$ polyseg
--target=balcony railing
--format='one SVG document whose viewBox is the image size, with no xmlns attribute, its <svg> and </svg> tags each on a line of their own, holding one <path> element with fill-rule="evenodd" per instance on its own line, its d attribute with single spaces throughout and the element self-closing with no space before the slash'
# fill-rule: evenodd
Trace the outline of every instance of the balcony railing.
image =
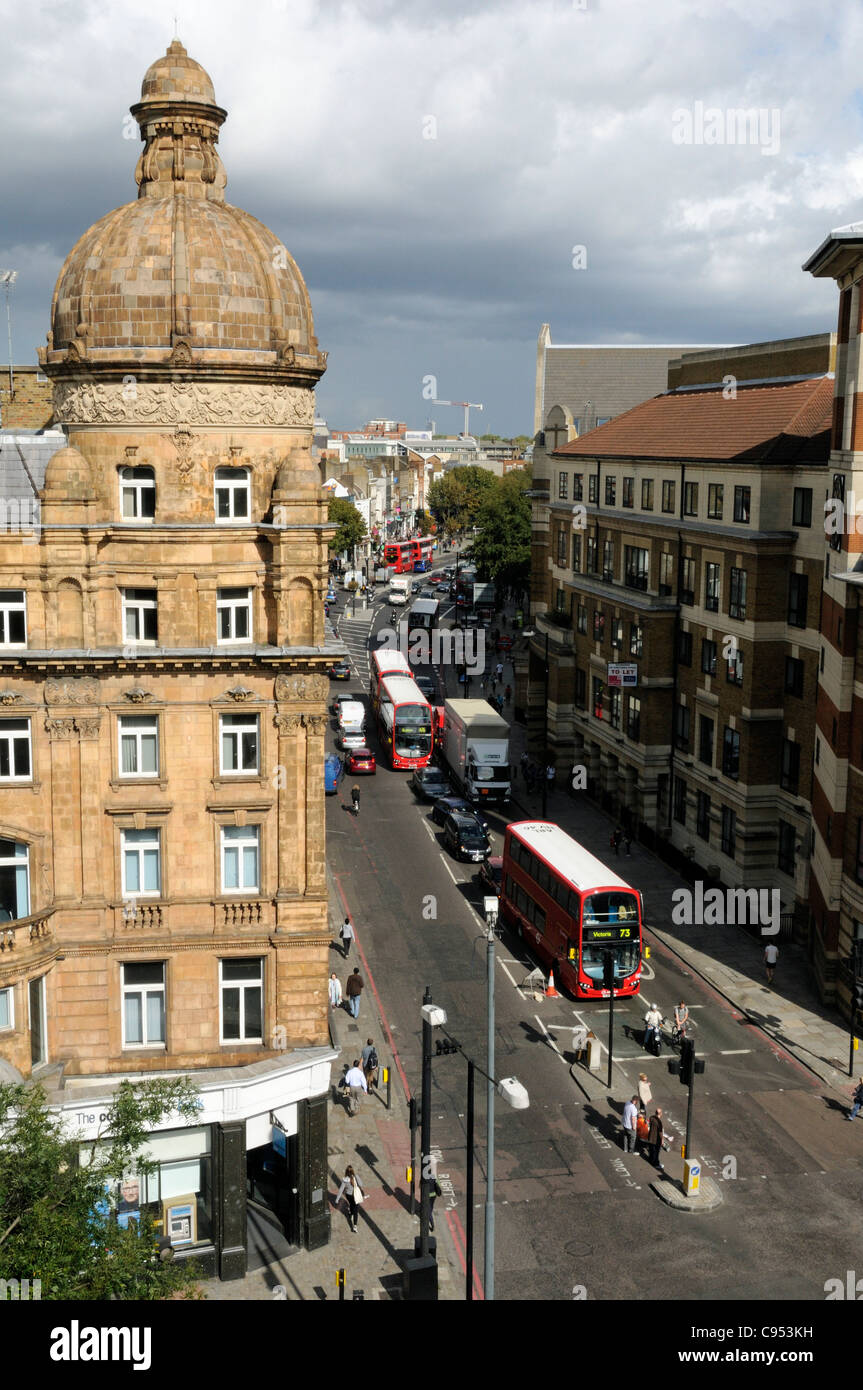
<svg viewBox="0 0 863 1390">
<path fill-rule="evenodd" d="M 226 929 L 252 927 L 260 925 L 263 920 L 263 903 L 259 900 L 246 900 L 221 903 L 222 915 L 222 926 Z"/>
<path fill-rule="evenodd" d="M 162 903 L 138 900 L 126 903 L 121 910 L 120 917 L 123 926 L 128 929 L 145 930 L 161 929 L 164 922 L 164 915 Z"/>
<path fill-rule="evenodd" d="M 45 941 L 53 935 L 50 920 L 56 908 L 52 908 L 17 920 L 0 923 L 0 955 Z"/>
</svg>

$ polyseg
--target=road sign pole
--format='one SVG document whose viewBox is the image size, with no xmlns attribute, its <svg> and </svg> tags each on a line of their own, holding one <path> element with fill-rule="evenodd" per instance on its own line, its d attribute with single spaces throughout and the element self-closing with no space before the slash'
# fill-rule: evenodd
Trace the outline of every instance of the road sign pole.
<svg viewBox="0 0 863 1390">
<path fill-rule="evenodd" d="M 685 1144 L 683 1158 L 688 1159 L 691 1153 L 691 1138 L 693 1107 L 695 1064 L 695 1052 L 693 1047 L 692 1058 L 692 1071 L 689 1080 Z"/>
</svg>

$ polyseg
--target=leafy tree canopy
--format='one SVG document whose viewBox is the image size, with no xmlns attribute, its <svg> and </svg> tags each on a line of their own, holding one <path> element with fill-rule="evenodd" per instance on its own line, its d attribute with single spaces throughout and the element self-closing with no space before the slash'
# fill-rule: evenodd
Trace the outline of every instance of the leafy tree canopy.
<svg viewBox="0 0 863 1390">
<path fill-rule="evenodd" d="M 428 505 L 436 521 L 450 532 L 469 528 L 476 524 L 478 514 L 483 502 L 493 491 L 498 481 L 493 473 L 476 465 L 466 465 L 447 470 L 442 477 L 435 479 L 428 491 Z"/>
<path fill-rule="evenodd" d="M 200 1104 L 194 1087 L 186 1078 L 119 1084 L 96 1139 L 82 1142 L 48 1106 L 44 1089 L 38 1085 L 0 1083 L 0 1280 L 40 1280 L 42 1300 L 158 1299 L 194 1289 L 195 1271 L 190 1262 L 162 1262 L 157 1255 L 158 1232 L 143 1205 L 138 1218 L 121 1230 L 108 1200 L 125 1176 L 143 1177 L 156 1166 L 141 1154 L 151 1129 L 178 1113 L 178 1124 L 196 1117 Z"/>
<path fill-rule="evenodd" d="M 484 501 L 477 515 L 478 532 L 473 541 L 473 555 L 480 578 L 491 579 L 502 584 L 519 586 L 526 584 L 529 578 L 531 554 L 531 504 L 527 493 L 531 486 L 531 475 L 528 469 L 515 469 L 494 480 L 496 487 Z"/>
<path fill-rule="evenodd" d="M 351 551 L 352 547 L 360 543 L 366 535 L 366 525 L 360 513 L 350 500 L 343 498 L 332 498 L 328 505 L 328 519 L 337 524 L 339 529 L 329 543 L 329 549 L 338 554 Z"/>
</svg>

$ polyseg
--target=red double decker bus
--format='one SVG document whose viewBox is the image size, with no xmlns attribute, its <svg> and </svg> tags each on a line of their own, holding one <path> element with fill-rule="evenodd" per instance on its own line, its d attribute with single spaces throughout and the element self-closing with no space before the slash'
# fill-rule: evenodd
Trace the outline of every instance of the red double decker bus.
<svg viewBox="0 0 863 1390">
<path fill-rule="evenodd" d="M 413 547 L 415 543 L 411 541 L 389 541 L 384 544 L 384 564 L 392 568 L 395 573 L 406 573 L 412 571 L 414 560 Z"/>
<path fill-rule="evenodd" d="M 370 696 L 374 710 L 377 711 L 382 681 L 388 676 L 395 675 L 411 677 L 412 673 L 407 659 L 399 650 L 385 647 L 380 647 L 373 651 L 370 662 Z"/>
<path fill-rule="evenodd" d="M 629 885 L 554 823 L 534 821 L 511 823 L 506 830 L 502 870 L 501 913 L 504 921 L 528 942 L 536 954 L 554 971 L 555 981 L 577 998 L 607 998 L 611 992 L 603 986 L 604 952 L 611 949 L 615 967 L 615 995 L 633 995 L 640 991 L 643 905 L 640 892 Z"/>
<path fill-rule="evenodd" d="M 424 572 L 431 566 L 434 550 L 433 538 L 427 537 L 411 541 L 414 569 L 422 568 L 419 572 Z"/>
<path fill-rule="evenodd" d="M 391 675 L 382 678 L 377 712 L 379 737 L 389 765 L 394 769 L 413 769 L 427 766 L 431 758 L 433 743 L 432 712 L 428 702 L 411 678 L 401 675 Z"/>
</svg>

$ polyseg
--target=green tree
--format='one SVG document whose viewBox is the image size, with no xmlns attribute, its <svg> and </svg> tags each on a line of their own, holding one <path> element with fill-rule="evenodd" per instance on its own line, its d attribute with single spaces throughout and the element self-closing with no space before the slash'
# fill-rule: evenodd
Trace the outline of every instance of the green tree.
<svg viewBox="0 0 863 1390">
<path fill-rule="evenodd" d="M 48 1106 L 43 1086 L 0 1083 L 0 1279 L 40 1280 L 42 1300 L 158 1299 L 193 1290 L 197 1272 L 189 1261 L 163 1262 L 157 1255 L 158 1233 L 144 1206 L 137 1221 L 132 1220 L 121 1230 L 106 1195 L 115 1194 L 124 1175 L 142 1178 L 156 1166 L 141 1153 L 151 1130 L 177 1112 L 185 1120 L 195 1119 L 200 1107 L 196 1091 L 187 1078 L 136 1083 L 120 1082 L 95 1139 L 82 1142 Z"/>
<path fill-rule="evenodd" d="M 350 500 L 343 498 L 332 498 L 328 505 L 328 520 L 337 524 L 339 528 L 329 544 L 329 549 L 338 554 L 351 551 L 353 547 L 361 542 L 366 535 L 366 525 L 360 513 Z"/>
<path fill-rule="evenodd" d="M 531 555 L 531 504 L 527 493 L 531 486 L 531 477 L 528 469 L 515 469 L 496 480 L 494 491 L 484 502 L 478 514 L 477 523 L 479 529 L 472 546 L 474 560 L 480 578 L 494 581 L 500 585 L 524 586 L 529 580 Z"/>
<path fill-rule="evenodd" d="M 432 521 L 431 517 L 427 511 L 422 511 L 417 513 L 417 526 L 421 536 L 426 536 L 432 533 Z"/>
<path fill-rule="evenodd" d="M 493 493 L 497 480 L 491 471 L 474 465 L 466 465 L 450 469 L 432 483 L 428 493 L 428 505 L 437 522 L 449 531 L 468 529 L 477 523 L 478 514 L 485 499 Z"/>
</svg>

